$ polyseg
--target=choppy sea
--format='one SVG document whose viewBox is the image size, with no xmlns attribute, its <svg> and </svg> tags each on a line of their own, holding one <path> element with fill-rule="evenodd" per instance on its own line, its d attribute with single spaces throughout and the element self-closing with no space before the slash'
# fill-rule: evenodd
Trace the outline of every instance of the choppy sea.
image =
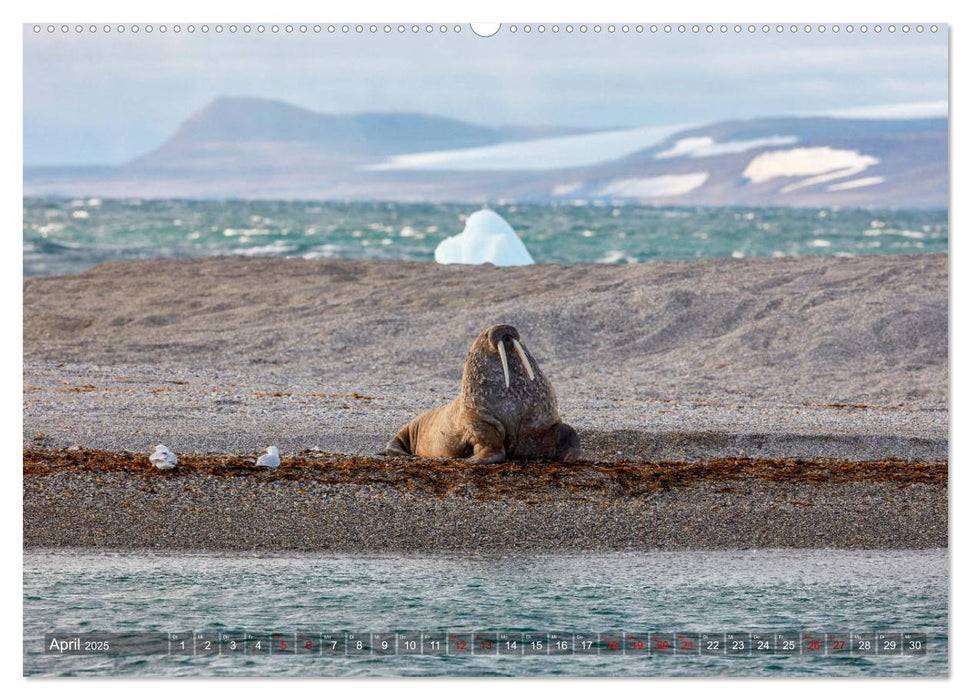
<svg viewBox="0 0 971 700">
<path fill-rule="evenodd" d="M 488 676 L 942 676 L 948 672 L 948 551 L 755 550 L 750 551 L 664 552 L 494 557 L 370 556 L 329 555 L 259 556 L 208 554 L 121 554 L 78 552 L 27 552 L 24 556 L 24 674 L 29 675 L 102 676 Z M 904 633 L 922 634 L 923 654 L 840 655 L 782 652 L 771 654 L 513 654 L 337 655 L 281 653 L 249 655 L 240 653 L 64 656 L 44 654 L 45 633 L 140 632 L 183 632 L 215 634 L 226 630 L 287 635 L 334 633 L 473 633 L 478 630 L 544 633 L 658 633 L 763 635 L 786 631 L 796 635 Z"/>
<path fill-rule="evenodd" d="M 303 202 L 59 199 L 24 199 L 24 276 L 79 273 L 100 262 L 166 257 L 195 257 L 219 255 L 282 256 L 311 259 L 344 258 L 432 260 L 435 247 L 444 238 L 461 232 L 464 219 L 479 207 L 472 204 L 326 203 Z M 516 229 L 537 263 L 627 263 L 706 258 L 823 255 L 843 256 L 918 253 L 948 250 L 948 219 L 946 210 L 895 211 L 767 208 L 665 208 L 582 202 L 562 205 L 509 204 L 493 207 Z"/>
</svg>

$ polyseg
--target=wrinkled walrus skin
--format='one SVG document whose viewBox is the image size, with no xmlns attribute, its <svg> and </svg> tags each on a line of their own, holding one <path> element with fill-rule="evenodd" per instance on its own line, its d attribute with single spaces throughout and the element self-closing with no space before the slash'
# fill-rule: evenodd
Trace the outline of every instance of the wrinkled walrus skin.
<svg viewBox="0 0 971 700">
<path fill-rule="evenodd" d="M 386 455 L 409 455 L 434 458 L 466 458 L 470 463 L 490 464 L 508 460 L 548 459 L 569 462 L 578 458 L 580 445 L 576 430 L 561 421 L 553 388 L 528 350 L 519 341 L 519 332 L 510 325 L 495 325 L 480 333 L 474 342 L 465 363 L 460 394 L 449 404 L 435 408 L 415 418 L 401 429 L 384 449 Z"/>
</svg>

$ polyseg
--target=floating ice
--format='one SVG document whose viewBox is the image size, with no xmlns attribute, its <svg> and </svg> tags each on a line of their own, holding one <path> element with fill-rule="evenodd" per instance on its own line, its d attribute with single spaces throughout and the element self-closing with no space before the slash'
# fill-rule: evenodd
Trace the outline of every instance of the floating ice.
<svg viewBox="0 0 971 700">
<path fill-rule="evenodd" d="M 160 470 L 171 470 L 177 465 L 178 461 L 177 456 L 168 448 L 162 444 L 157 444 L 149 459 L 153 466 Z"/>
<path fill-rule="evenodd" d="M 280 466 L 281 462 L 278 448 L 275 446 L 270 446 L 266 448 L 266 452 L 258 458 L 256 464 L 258 466 L 274 468 Z"/>
<path fill-rule="evenodd" d="M 480 210 L 469 217 L 461 234 L 447 238 L 437 245 L 434 255 L 436 262 L 446 264 L 480 264 L 488 262 L 498 266 L 534 265 L 534 260 L 519 237 L 509 224 L 498 214 L 490 210 Z"/>
</svg>

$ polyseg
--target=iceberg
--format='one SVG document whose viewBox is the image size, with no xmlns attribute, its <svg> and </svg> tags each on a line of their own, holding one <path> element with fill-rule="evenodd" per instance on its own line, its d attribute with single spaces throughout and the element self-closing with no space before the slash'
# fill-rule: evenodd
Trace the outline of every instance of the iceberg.
<svg viewBox="0 0 971 700">
<path fill-rule="evenodd" d="M 491 210 L 484 209 L 473 214 L 467 219 L 462 233 L 445 239 L 437 246 L 434 255 L 435 261 L 444 264 L 474 264 L 491 263 L 497 266 L 514 266 L 535 264 L 533 259 L 520 238 L 509 224 L 498 214 Z"/>
</svg>

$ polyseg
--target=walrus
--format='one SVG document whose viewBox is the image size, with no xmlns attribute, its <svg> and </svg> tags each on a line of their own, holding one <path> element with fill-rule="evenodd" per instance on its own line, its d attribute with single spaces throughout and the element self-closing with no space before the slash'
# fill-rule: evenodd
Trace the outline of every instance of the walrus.
<svg viewBox="0 0 971 700">
<path fill-rule="evenodd" d="M 569 462 L 577 459 L 580 447 L 579 437 L 574 428 L 561 421 L 553 388 L 520 338 L 517 329 L 509 325 L 494 325 L 480 333 L 473 343 L 465 362 L 460 393 L 452 402 L 423 413 L 408 423 L 390 440 L 385 449 L 385 455 L 410 455 L 435 458 L 463 458 L 474 464 L 489 464 L 509 460 L 547 459 Z M 508 361 L 514 353 L 519 362 Z"/>
</svg>

